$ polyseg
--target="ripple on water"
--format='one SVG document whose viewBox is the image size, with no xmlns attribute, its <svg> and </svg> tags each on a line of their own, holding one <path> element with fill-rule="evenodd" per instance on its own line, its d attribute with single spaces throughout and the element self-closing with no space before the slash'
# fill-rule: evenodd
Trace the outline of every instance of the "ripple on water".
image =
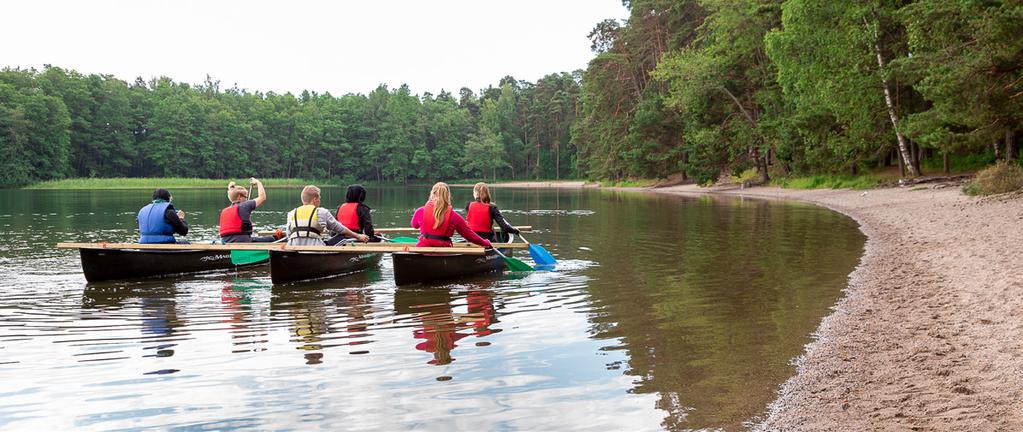
<svg viewBox="0 0 1023 432">
<path fill-rule="evenodd" d="M 425 286 L 395 287 L 391 259 L 384 259 L 379 269 L 342 278 L 283 286 L 271 285 L 266 267 L 165 279 L 86 284 L 76 252 L 49 247 L 59 241 L 135 240 L 134 218 L 148 191 L 98 195 L 83 192 L 60 202 L 19 204 L 1 216 L 7 241 L 0 258 L 0 429 L 296 429 L 418 430 L 423 429 L 658 430 L 664 428 L 731 428 L 762 408 L 791 370 L 788 364 L 838 293 L 819 288 L 837 279 L 841 284 L 859 255 L 833 252 L 862 246 L 862 239 L 843 236 L 844 221 L 818 212 L 740 202 L 694 204 L 682 199 L 632 199 L 623 194 L 608 202 L 589 192 L 499 192 L 503 213 L 515 216 L 514 223 L 539 227 L 527 237 L 549 249 L 559 260 L 554 270 L 484 276 Z M 178 191 L 174 198 L 188 214 L 193 238 L 216 236 L 216 209 L 223 206 L 222 191 Z M 389 201 L 383 193 L 373 197 L 374 220 L 406 223 L 412 207 Z M 272 199 L 255 215 L 260 225 L 280 220 L 293 203 Z M 830 248 L 817 244 L 822 232 L 827 234 Z M 426 191 L 415 191 L 416 204 Z M 527 252 L 515 254 L 529 263 Z"/>
</svg>

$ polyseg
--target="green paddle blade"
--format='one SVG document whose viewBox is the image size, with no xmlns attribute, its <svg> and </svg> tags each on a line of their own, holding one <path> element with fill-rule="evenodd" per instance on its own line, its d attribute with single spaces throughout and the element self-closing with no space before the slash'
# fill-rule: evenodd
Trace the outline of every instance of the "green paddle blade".
<svg viewBox="0 0 1023 432">
<path fill-rule="evenodd" d="M 237 265 L 243 265 L 260 263 L 269 260 L 269 251 L 251 250 L 232 250 L 230 253 L 232 264 Z"/>
<path fill-rule="evenodd" d="M 533 271 L 533 268 L 527 264 L 516 258 L 510 257 L 505 257 L 505 263 L 509 270 L 514 272 L 529 271 Z"/>
<path fill-rule="evenodd" d="M 391 241 L 397 243 L 417 243 L 418 239 L 417 238 L 409 237 L 393 237 L 395 238 L 390 238 Z"/>
</svg>

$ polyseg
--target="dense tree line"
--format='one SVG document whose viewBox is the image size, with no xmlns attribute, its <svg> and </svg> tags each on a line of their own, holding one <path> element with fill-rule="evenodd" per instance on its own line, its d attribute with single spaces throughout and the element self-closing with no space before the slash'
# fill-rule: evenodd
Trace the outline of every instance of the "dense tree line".
<svg viewBox="0 0 1023 432">
<path fill-rule="evenodd" d="M 755 168 L 765 180 L 772 174 L 855 173 L 861 169 L 899 164 L 907 175 L 918 175 L 923 157 L 986 153 L 1009 160 L 1016 157 L 1023 115 L 1023 5 L 1017 1 L 891 0 L 863 2 L 823 2 L 807 0 L 625 0 L 631 14 L 624 26 L 612 20 L 600 23 L 590 35 L 596 55 L 582 76 L 581 114 L 573 130 L 580 175 L 595 178 L 667 176 L 680 171 L 703 183 L 721 174 Z"/>
<path fill-rule="evenodd" d="M 252 92 L 235 88 L 221 90 L 213 79 L 195 86 L 164 78 L 128 83 L 109 76 L 81 74 L 50 66 L 43 70 L 5 69 L 0 73 L 0 186 L 67 177 L 166 176 L 227 177 L 260 176 L 356 179 L 396 182 L 474 177 L 517 179 L 579 177 L 602 179 L 666 177 L 680 172 L 700 182 L 753 168 L 766 180 L 778 174 L 842 173 L 898 165 L 908 176 L 921 173 L 921 160 L 952 155 L 978 154 L 1015 159 L 1023 121 L 1023 3 L 1004 0 L 877 0 L 869 2 L 821 2 L 809 0 L 624 0 L 630 19 L 600 21 L 589 35 L 596 55 L 584 72 L 551 74 L 533 83 L 506 77 L 485 90 L 415 95 L 405 86 L 337 97 L 305 91 L 299 95 Z"/>
<path fill-rule="evenodd" d="M 71 177 L 145 177 L 164 176 L 216 178 L 257 176 L 402 182 L 417 180 L 472 178 L 551 178 L 575 175 L 575 161 L 569 135 L 579 91 L 578 74 L 551 74 L 533 83 L 506 77 L 496 86 L 477 93 L 463 87 L 457 96 L 450 93 L 413 95 L 406 85 L 392 90 L 382 85 L 368 94 L 349 94 L 338 97 L 306 91 L 299 95 L 251 92 L 235 88 L 223 90 L 211 79 L 197 86 L 162 78 L 128 83 L 108 75 L 86 74 L 48 66 L 43 70 L 7 68 L 0 72 L 0 185 L 18 185 L 43 180 Z"/>
</svg>

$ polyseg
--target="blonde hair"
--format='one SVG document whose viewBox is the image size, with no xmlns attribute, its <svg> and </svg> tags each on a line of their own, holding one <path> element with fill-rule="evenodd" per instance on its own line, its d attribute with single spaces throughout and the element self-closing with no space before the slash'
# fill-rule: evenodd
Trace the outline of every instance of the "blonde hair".
<svg viewBox="0 0 1023 432">
<path fill-rule="evenodd" d="M 301 199 L 304 204 L 310 204 L 313 199 L 320 197 L 320 189 L 313 185 L 308 185 L 303 188 L 301 195 Z"/>
<path fill-rule="evenodd" d="M 434 215 L 434 224 L 433 229 L 438 229 L 443 221 L 443 217 L 446 213 L 451 204 L 450 191 L 447 184 L 443 182 L 438 182 L 431 189 L 430 195 L 434 202 L 433 217 Z"/>
<path fill-rule="evenodd" d="M 473 190 L 478 196 L 481 202 L 485 204 L 491 204 L 491 196 L 487 184 L 483 182 L 475 183 Z"/>
<path fill-rule="evenodd" d="M 241 195 L 243 195 L 247 198 L 249 195 L 248 191 L 244 187 L 236 185 L 233 181 L 228 184 L 228 198 L 232 203 L 238 200 Z"/>
</svg>

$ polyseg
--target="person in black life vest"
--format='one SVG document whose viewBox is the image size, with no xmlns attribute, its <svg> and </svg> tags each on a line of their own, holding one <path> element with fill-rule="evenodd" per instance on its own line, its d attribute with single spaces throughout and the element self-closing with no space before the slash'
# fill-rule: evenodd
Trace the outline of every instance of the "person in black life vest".
<svg viewBox="0 0 1023 432">
<path fill-rule="evenodd" d="M 258 196 L 254 199 L 249 199 L 249 191 L 233 182 L 228 184 L 228 197 L 232 204 L 222 210 L 220 216 L 220 224 L 219 233 L 224 243 L 272 242 L 283 237 L 283 231 L 274 236 L 258 237 L 252 237 L 253 229 L 250 213 L 265 202 L 267 197 L 263 184 L 257 179 L 251 178 L 250 183 L 255 184 L 258 189 Z"/>
<path fill-rule="evenodd" d="M 137 218 L 140 234 L 139 243 L 146 244 L 183 243 L 188 244 L 187 240 L 176 240 L 173 234 L 187 235 L 189 228 L 183 211 L 176 210 L 171 203 L 172 196 L 166 189 L 160 188 L 153 192 L 151 203 L 143 207 L 139 212 Z"/>
<path fill-rule="evenodd" d="M 335 217 L 342 224 L 357 233 L 369 236 L 371 242 L 379 242 L 382 240 L 375 235 L 371 215 L 371 208 L 364 203 L 367 194 L 365 188 L 361 185 L 357 184 L 349 185 L 346 191 L 346 202 L 338 207 Z M 326 241 L 326 245 L 334 245 L 344 236 L 340 234 Z"/>
<path fill-rule="evenodd" d="M 500 226 L 503 232 L 510 234 L 519 234 L 519 230 L 511 226 L 504 218 L 497 206 L 491 202 L 491 197 L 488 186 L 484 182 L 480 182 L 474 185 L 473 192 L 474 201 L 467 204 L 466 209 L 466 220 L 470 228 L 482 238 L 493 241 L 495 240 L 495 234 L 492 228 L 494 221 Z"/>
</svg>

